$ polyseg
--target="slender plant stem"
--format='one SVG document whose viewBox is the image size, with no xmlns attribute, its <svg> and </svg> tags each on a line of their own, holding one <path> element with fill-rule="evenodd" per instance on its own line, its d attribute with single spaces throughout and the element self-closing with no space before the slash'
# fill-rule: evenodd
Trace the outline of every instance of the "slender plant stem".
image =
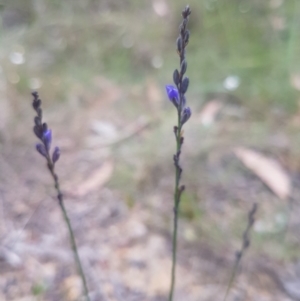
<svg viewBox="0 0 300 301">
<path fill-rule="evenodd" d="M 173 299 L 175 283 L 176 273 L 177 251 L 177 244 L 178 222 L 178 218 L 180 198 L 180 192 L 181 194 L 179 187 L 180 179 L 180 175 L 179 156 L 181 155 L 178 155 L 178 164 L 175 164 L 176 173 L 175 174 L 175 180 L 174 203 L 174 214 L 173 227 L 172 250 L 172 262 L 171 281 L 171 285 L 169 295 L 169 301 L 172 301 Z M 179 154 L 181 147 L 180 137 L 181 129 L 180 114 L 180 110 L 178 110 L 178 122 L 177 131 L 175 131 L 176 139 L 176 153 Z"/>
<path fill-rule="evenodd" d="M 64 203 L 63 199 L 63 195 L 60 189 L 58 177 L 55 172 L 54 169 L 54 165 L 51 160 L 49 155 L 47 159 L 48 163 L 48 168 L 53 178 L 55 184 L 55 188 L 57 192 L 57 198 L 59 202 L 59 205 L 63 214 L 64 220 L 67 226 L 69 233 L 70 241 L 74 257 L 77 267 L 77 269 L 82 281 L 85 297 L 86 301 L 90 301 L 85 274 L 84 274 L 77 247 L 74 234 L 69 217 L 68 216 Z"/>
<path fill-rule="evenodd" d="M 182 169 L 180 165 L 180 160 L 181 150 L 184 140 L 182 133 L 183 124 L 191 117 L 191 111 L 189 107 L 186 107 L 186 103 L 185 94 L 188 88 L 189 83 L 189 79 L 183 76 L 187 69 L 187 64 L 185 58 L 185 47 L 187 46 L 189 39 L 189 31 L 186 29 L 189 17 L 191 13 L 189 6 L 186 6 L 182 13 L 183 20 L 179 28 L 179 36 L 176 41 L 178 54 L 180 59 L 180 67 L 179 72 L 176 68 L 173 74 L 173 80 L 177 88 L 178 89 L 168 86 L 167 91 L 169 98 L 173 103 L 177 109 L 177 126 L 174 127 L 174 132 L 176 140 L 176 152 L 173 157 L 175 169 L 174 205 L 173 235 L 172 238 L 172 259 L 171 282 L 168 300 L 173 301 L 175 285 L 176 275 L 177 251 L 178 221 L 179 207 L 182 193 L 186 187 L 180 184 Z M 168 89 L 171 89 L 172 93 L 169 94 Z"/>
<path fill-rule="evenodd" d="M 173 238 L 172 245 L 173 249 L 172 252 L 172 263 L 171 282 L 171 286 L 169 294 L 169 299 L 167 300 L 172 301 L 173 299 L 174 290 L 175 282 L 176 269 L 177 245 L 177 238 L 178 220 L 178 208 L 175 208 L 174 211 L 174 225 Z"/>
<path fill-rule="evenodd" d="M 240 260 L 239 258 L 238 260 L 236 260 L 233 268 L 231 274 L 229 282 L 227 286 L 226 292 L 224 297 L 223 301 L 226 301 L 230 290 L 231 290 L 235 277 L 239 264 Z"/>
<path fill-rule="evenodd" d="M 171 283 L 168 300 L 170 301 L 174 300 L 173 299 L 175 284 L 176 273 L 177 253 L 177 247 L 178 221 L 179 207 L 181 194 L 184 188 L 179 188 L 180 176 L 181 171 L 179 166 L 180 165 L 176 166 L 175 184 L 174 201 L 174 212 L 173 227 L 172 248 L 172 262 L 171 279 Z M 179 163 L 179 155 L 178 157 L 178 165 Z"/>
</svg>

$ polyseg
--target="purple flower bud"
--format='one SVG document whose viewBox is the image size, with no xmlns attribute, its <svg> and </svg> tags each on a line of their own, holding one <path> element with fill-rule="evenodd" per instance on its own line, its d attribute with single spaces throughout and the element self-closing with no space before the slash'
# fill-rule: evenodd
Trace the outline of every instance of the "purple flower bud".
<svg viewBox="0 0 300 301">
<path fill-rule="evenodd" d="M 176 88 L 172 85 L 166 85 L 166 90 L 168 97 L 170 100 L 175 106 L 176 107 L 178 107 L 179 101 L 179 94 L 177 88 Z"/>
<path fill-rule="evenodd" d="M 177 69 L 175 69 L 175 71 L 173 73 L 173 80 L 176 86 L 177 85 L 179 84 L 180 77 L 179 73 Z"/>
<path fill-rule="evenodd" d="M 43 131 L 41 127 L 37 125 L 35 125 L 33 129 L 34 132 L 36 136 L 40 139 L 44 138 L 43 137 Z"/>
<path fill-rule="evenodd" d="M 185 94 L 188 88 L 189 84 L 189 78 L 187 77 L 185 77 L 182 82 L 181 89 L 182 94 Z"/>
<path fill-rule="evenodd" d="M 46 129 L 48 130 L 44 131 L 42 141 L 43 141 L 47 151 L 49 151 L 51 146 L 52 138 L 52 131 L 50 129 Z"/>
<path fill-rule="evenodd" d="M 185 59 L 184 59 L 181 64 L 181 73 L 182 75 L 186 72 L 187 68 L 187 63 Z"/>
<path fill-rule="evenodd" d="M 177 47 L 178 54 L 179 53 L 181 53 L 182 47 L 182 41 L 180 37 L 178 37 L 176 41 Z"/>
<path fill-rule="evenodd" d="M 189 121 L 188 120 L 191 116 L 191 109 L 188 107 L 186 107 L 183 111 L 181 117 L 181 122 L 182 126 L 185 122 Z"/>
<path fill-rule="evenodd" d="M 44 145 L 40 143 L 36 144 L 36 149 L 43 157 L 47 157 L 47 153 Z"/>
<path fill-rule="evenodd" d="M 55 164 L 58 160 L 60 156 L 60 151 L 59 147 L 55 147 L 55 148 L 52 155 L 52 162 Z"/>
<path fill-rule="evenodd" d="M 188 30 L 186 30 L 184 37 L 184 41 L 186 45 L 188 44 L 190 35 L 190 31 Z"/>
<path fill-rule="evenodd" d="M 43 123 L 42 126 L 44 132 L 46 132 L 48 130 L 48 126 L 47 123 Z"/>
<path fill-rule="evenodd" d="M 34 97 L 33 102 L 33 108 L 36 110 L 40 107 L 41 103 L 41 99 L 40 101 L 39 96 L 37 92 L 35 91 L 36 92 L 32 92 L 32 96 Z"/>
<path fill-rule="evenodd" d="M 37 115 L 34 119 L 34 122 L 36 126 L 40 127 L 41 125 L 41 120 Z"/>
</svg>

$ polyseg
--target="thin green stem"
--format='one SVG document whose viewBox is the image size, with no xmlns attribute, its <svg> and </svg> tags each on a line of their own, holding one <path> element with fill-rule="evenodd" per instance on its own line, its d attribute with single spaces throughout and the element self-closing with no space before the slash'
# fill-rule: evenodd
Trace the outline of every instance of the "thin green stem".
<svg viewBox="0 0 300 301">
<path fill-rule="evenodd" d="M 79 273 L 82 280 L 85 296 L 87 301 L 90 301 L 87 285 L 85 276 L 83 270 L 81 262 L 79 256 L 73 231 L 72 228 L 68 215 L 63 202 L 59 200 L 59 204 L 63 214 L 65 222 L 66 222 L 69 232 L 71 244 L 74 256 L 75 261 L 76 261 L 78 272 Z"/>
<path fill-rule="evenodd" d="M 86 301 L 90 301 L 85 274 L 84 274 L 77 247 L 74 234 L 69 217 L 68 216 L 63 200 L 63 195 L 61 192 L 59 184 L 58 177 L 55 172 L 54 169 L 54 165 L 51 160 L 49 156 L 47 159 L 48 163 L 48 167 L 53 178 L 55 184 L 55 188 L 57 192 L 57 198 L 59 202 L 59 205 L 63 214 L 64 220 L 67 226 L 69 233 L 70 241 L 75 261 L 77 266 L 77 270 L 81 278 L 82 282 Z"/>
<path fill-rule="evenodd" d="M 240 260 L 236 261 L 232 270 L 231 275 L 226 291 L 223 301 L 226 301 L 230 290 L 231 290 L 235 277 L 236 273 Z"/>
<path fill-rule="evenodd" d="M 171 281 L 171 285 L 169 295 L 169 299 L 167 300 L 172 301 L 173 299 L 174 290 L 175 284 L 176 266 L 177 247 L 177 238 L 178 220 L 178 208 L 174 208 L 174 227 L 172 245 L 172 264 Z"/>
<path fill-rule="evenodd" d="M 171 285 L 169 293 L 169 297 L 168 300 L 171 301 L 173 300 L 176 276 L 177 249 L 177 244 L 178 222 L 178 215 L 180 199 L 180 195 L 181 193 L 179 188 L 180 178 L 180 172 L 181 174 L 179 163 L 180 153 L 179 153 L 181 149 L 181 126 L 182 128 L 181 121 L 181 117 L 180 113 L 181 109 L 178 109 L 178 124 L 176 132 L 175 130 L 176 140 L 176 155 L 178 155 L 178 161 L 176 165 L 175 163 L 175 178 L 174 201 L 174 213 L 173 226 L 172 249 L 172 260 L 171 281 Z"/>
</svg>

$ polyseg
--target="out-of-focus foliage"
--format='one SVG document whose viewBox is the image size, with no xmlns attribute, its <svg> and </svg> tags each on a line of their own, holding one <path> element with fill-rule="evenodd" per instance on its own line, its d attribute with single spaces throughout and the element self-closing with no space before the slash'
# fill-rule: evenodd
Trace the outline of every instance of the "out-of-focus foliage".
<svg viewBox="0 0 300 301">
<path fill-rule="evenodd" d="M 181 1 L 175 3 L 165 0 L 141 1 L 132 0 L 122 1 L 81 1 L 11 0 L 2 5 L 2 20 L 0 52 L 0 63 L 7 84 L 20 91 L 26 91 L 28 87 L 35 88 L 41 87 L 54 96 L 65 96 L 65 91 L 77 84 L 91 88 L 93 78 L 98 75 L 109 76 L 123 84 L 139 81 L 149 75 L 157 73 L 162 83 L 168 80 L 168 71 L 176 60 L 174 43 L 177 33 L 175 29 L 180 17 L 180 12 L 185 3 Z M 189 64 L 190 76 L 194 83 L 191 87 L 195 93 L 210 93 L 230 91 L 254 108 L 267 108 L 269 104 L 281 105 L 289 109 L 293 108 L 297 99 L 300 78 L 300 26 L 299 22 L 300 4 L 296 1 L 270 0 L 266 1 L 252 0 L 191 0 L 190 4 L 193 11 L 190 27 L 193 34 L 189 48 Z"/>
<path fill-rule="evenodd" d="M 45 116 L 63 153 L 57 167 L 80 246 L 86 247 L 86 261 L 91 260 L 93 283 L 102 290 L 98 275 L 106 274 L 108 287 L 104 295 L 113 290 L 110 286 L 117 269 L 122 277 L 120 282 L 136 291 L 136 280 L 143 283 L 142 291 L 153 294 L 156 285 L 164 295 L 169 286 L 168 264 L 170 257 L 167 234 L 152 241 L 153 227 L 156 234 L 169 233 L 172 216 L 174 133 L 174 109 L 164 90 L 165 85 L 172 84 L 172 73 L 178 66 L 175 43 L 185 1 L 149 0 L 0 0 L 0 172 L 1 210 L 0 237 L 13 239 L 12 257 L 7 257 L 7 274 L 1 273 L 0 282 L 11 288 L 6 295 L 0 286 L 0 299 L 14 300 L 11 296 L 46 295 L 45 300 L 58 300 L 76 279 L 63 280 L 71 263 L 54 255 L 69 248 L 53 198 L 53 188 L 34 148 L 35 139 L 32 128 L 31 90 L 39 90 Z M 182 256 L 191 261 L 184 263 L 178 289 L 183 292 L 181 299 L 198 300 L 204 296 L 203 290 L 210 290 L 214 299 L 222 283 L 228 282 L 228 265 L 219 264 L 234 259 L 234 251 L 239 249 L 250 203 L 257 202 L 259 206 L 248 261 L 254 276 L 243 280 L 251 292 L 268 290 L 271 297 L 263 300 L 283 300 L 277 291 L 286 285 L 252 283 L 267 278 L 253 263 L 281 261 L 282 265 L 276 271 L 280 274 L 283 270 L 283 261 L 294 263 L 299 259 L 299 207 L 295 206 L 291 209 L 285 197 L 276 196 L 272 187 L 284 184 L 267 162 L 274 162 L 291 182 L 285 194 L 295 200 L 300 199 L 300 129 L 300 109 L 294 110 L 298 103 L 300 84 L 300 0 L 188 0 L 192 10 L 189 26 L 191 33 L 187 52 L 189 87 L 187 98 L 193 114 L 184 130 L 185 142 L 182 157 L 183 181 L 187 188 L 183 195 L 180 217 L 180 242 L 189 244 L 195 256 Z M 248 169 L 235 155 L 237 150 L 244 150 L 243 162 L 254 153 L 258 159 Z M 131 261 L 130 252 L 141 255 L 141 261 Z M 54 252 L 44 272 L 41 268 L 48 260 L 49 250 Z M 11 281 L 12 268 L 21 266 L 25 269 L 15 272 Z M 207 270 L 203 270 L 208 261 L 215 263 Z M 187 291 L 195 292 L 194 298 L 187 298 Z M 151 269 L 150 260 L 160 268 Z M 134 250 L 123 252 L 126 245 Z M 147 272 L 155 281 L 151 285 Z M 251 300 L 260 300 L 249 293 Z M 186 283 L 193 283 L 192 290 Z"/>
</svg>

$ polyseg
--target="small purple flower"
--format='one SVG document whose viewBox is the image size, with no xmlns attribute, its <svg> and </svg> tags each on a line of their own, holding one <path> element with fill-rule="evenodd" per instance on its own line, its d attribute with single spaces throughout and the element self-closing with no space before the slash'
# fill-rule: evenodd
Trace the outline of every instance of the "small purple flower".
<svg viewBox="0 0 300 301">
<path fill-rule="evenodd" d="M 36 149 L 43 157 L 47 157 L 47 153 L 44 145 L 40 143 L 36 144 Z"/>
<path fill-rule="evenodd" d="M 53 150 L 52 161 L 54 165 L 58 160 L 60 156 L 60 151 L 59 147 L 55 147 L 54 152 Z"/>
<path fill-rule="evenodd" d="M 167 85 L 165 86 L 168 97 L 170 100 L 175 106 L 177 108 L 179 104 L 179 94 L 177 88 L 172 85 Z"/>
<path fill-rule="evenodd" d="M 52 138 L 52 131 L 50 129 L 46 129 L 48 130 L 44 131 L 42 141 L 43 141 L 47 151 L 49 151 L 51 146 Z"/>
<path fill-rule="evenodd" d="M 183 111 L 181 117 L 181 122 L 182 126 L 185 122 L 189 121 L 188 120 L 191 116 L 191 109 L 188 107 L 186 107 Z"/>
</svg>

